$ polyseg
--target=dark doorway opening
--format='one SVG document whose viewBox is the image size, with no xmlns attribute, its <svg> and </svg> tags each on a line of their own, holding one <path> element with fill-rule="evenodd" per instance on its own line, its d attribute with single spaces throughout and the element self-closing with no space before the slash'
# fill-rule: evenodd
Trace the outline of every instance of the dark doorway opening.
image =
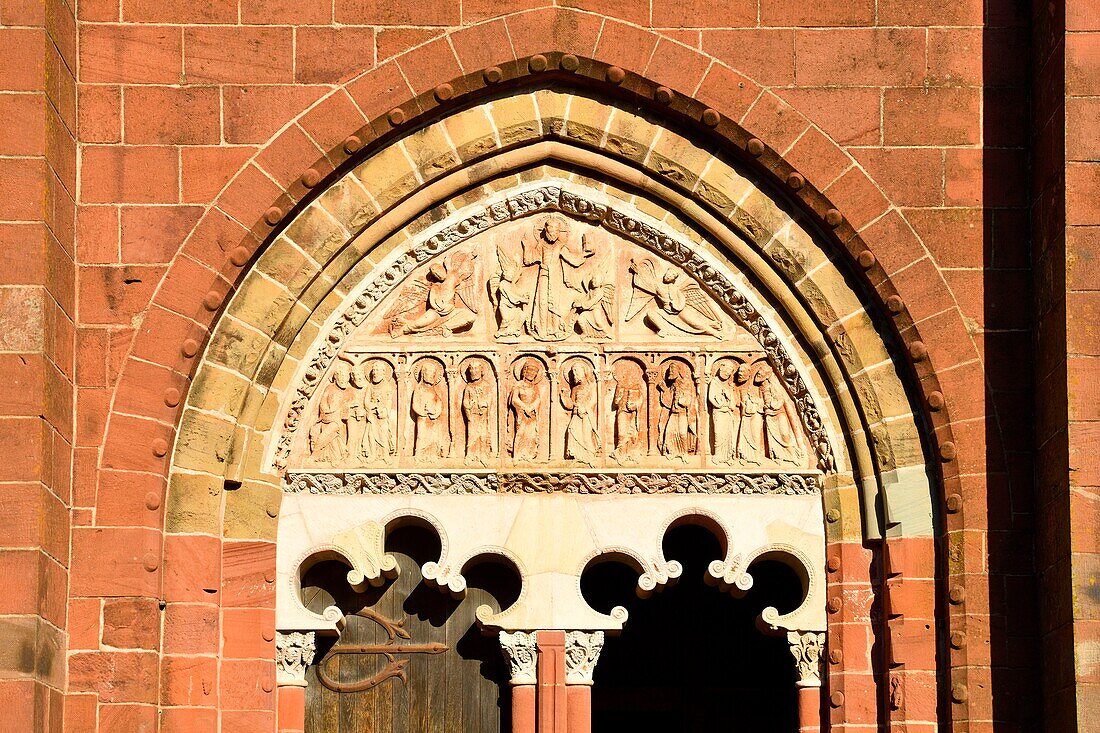
<svg viewBox="0 0 1100 733">
<path fill-rule="evenodd" d="M 582 577 L 582 591 L 592 606 L 605 613 L 618 604 L 626 607 L 630 615 L 620 636 L 608 638 L 594 673 L 593 700 L 593 732 L 606 733 L 629 730 L 633 733 L 700 733 L 704 731 L 729 731 L 741 733 L 794 733 L 798 730 L 796 674 L 785 636 L 767 636 L 757 629 L 756 620 L 763 608 L 774 605 L 781 613 L 795 609 L 802 600 L 801 584 L 792 569 L 776 561 L 759 561 L 752 566 L 753 587 L 740 599 L 703 582 L 708 563 L 722 556 L 720 543 L 708 530 L 695 526 L 673 528 L 665 538 L 665 556 L 680 561 L 684 568 L 678 583 L 643 601 L 633 593 L 638 574 L 618 562 L 592 565 Z"/>
</svg>

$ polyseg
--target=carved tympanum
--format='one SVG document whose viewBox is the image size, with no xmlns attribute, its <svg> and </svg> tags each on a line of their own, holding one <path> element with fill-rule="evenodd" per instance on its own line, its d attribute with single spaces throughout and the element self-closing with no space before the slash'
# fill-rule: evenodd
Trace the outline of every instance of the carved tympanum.
<svg viewBox="0 0 1100 733">
<path fill-rule="evenodd" d="M 715 268 L 698 264 L 681 244 L 604 206 L 600 210 L 555 188 L 531 196 L 551 209 L 526 208 L 530 214 L 486 231 L 476 218 L 444 244 L 437 234 L 402 257 L 385 290 L 374 282 L 354 303 L 354 319 L 338 321 L 316 363 L 291 402 L 286 421 L 291 436 L 309 396 L 308 429 L 295 440 L 284 435 L 274 456 L 278 468 L 411 468 L 425 463 L 440 468 L 521 469 L 527 465 L 712 470 L 797 470 L 821 466 L 829 446 L 800 379 L 751 305 L 715 277 Z M 570 221 L 554 210 L 589 213 Z M 500 221 L 503 214 L 494 208 L 486 215 Z"/>
</svg>

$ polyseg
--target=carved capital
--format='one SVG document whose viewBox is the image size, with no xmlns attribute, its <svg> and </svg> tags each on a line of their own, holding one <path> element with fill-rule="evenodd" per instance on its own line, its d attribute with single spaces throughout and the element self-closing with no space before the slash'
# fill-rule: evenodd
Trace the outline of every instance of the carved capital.
<svg viewBox="0 0 1100 733">
<path fill-rule="evenodd" d="M 576 685 L 593 685 L 593 672 L 604 644 L 605 635 L 603 631 L 588 632 L 576 631 L 571 631 L 566 634 L 565 641 L 566 683 Z"/>
<path fill-rule="evenodd" d="M 798 687 L 821 687 L 821 659 L 825 644 L 825 632 L 815 632 L 790 631 L 787 635 L 790 651 L 795 661 L 799 679 L 797 683 Z"/>
<path fill-rule="evenodd" d="M 503 653 L 509 664 L 511 676 L 510 681 L 511 685 L 534 685 L 537 681 L 537 659 L 536 632 L 527 632 L 519 631 L 512 633 L 501 631 L 499 635 L 499 639 Z"/>
<path fill-rule="evenodd" d="M 288 633 L 276 632 L 276 659 L 278 684 L 289 686 L 305 686 L 305 670 L 314 660 L 316 649 L 316 641 L 315 632 L 292 632 Z"/>
</svg>

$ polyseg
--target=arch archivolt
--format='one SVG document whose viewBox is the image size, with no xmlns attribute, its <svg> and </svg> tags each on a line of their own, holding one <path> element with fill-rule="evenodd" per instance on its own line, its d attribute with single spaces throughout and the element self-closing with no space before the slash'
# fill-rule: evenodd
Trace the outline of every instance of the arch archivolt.
<svg viewBox="0 0 1100 733">
<path fill-rule="evenodd" d="M 454 112 L 396 140 L 343 175 L 303 209 L 262 254 L 224 311 L 195 379 L 209 388 L 192 391 L 180 426 L 172 475 L 231 477 L 242 487 L 226 495 L 226 535 L 256 533 L 239 504 L 282 502 L 278 525 L 279 604 L 280 629 L 335 629 L 336 620 L 304 611 L 296 594 L 303 556 L 333 548 L 350 561 L 357 581 L 378 580 L 388 567 L 378 517 L 400 511 L 419 512 L 447 540 L 441 560 L 424 568 L 424 576 L 455 593 L 463 591 L 461 568 L 474 552 L 510 555 L 524 580 L 520 601 L 481 622 L 503 628 L 619 628 L 623 619 L 594 612 L 582 600 L 577 583 L 585 558 L 568 556 L 550 570 L 530 563 L 509 528 L 529 507 L 547 499 L 574 521 L 534 514 L 560 533 L 541 537 L 594 552 L 620 551 L 638 561 L 645 583 L 657 587 L 670 576 L 650 515 L 624 517 L 621 506 L 649 507 L 650 514 L 667 519 L 670 508 L 718 516 L 731 541 L 716 578 L 743 590 L 749 558 L 778 547 L 798 548 L 807 583 L 807 598 L 793 614 L 767 619 L 775 628 L 824 629 L 824 510 L 844 513 L 834 538 L 878 537 L 883 530 L 915 536 L 931 534 L 931 494 L 917 427 L 896 365 L 850 276 L 807 222 L 732 163 L 615 101 L 595 99 L 589 92 L 540 89 Z M 646 466 L 648 479 L 627 478 L 639 471 L 570 469 L 555 481 L 562 495 L 524 495 L 524 474 L 547 476 L 537 471 L 407 470 L 367 471 L 369 467 L 298 462 L 335 364 L 351 353 L 401 369 L 398 353 L 430 353 L 394 347 L 382 333 L 362 334 L 414 276 L 498 227 L 523 226 L 550 212 L 638 247 L 687 274 L 758 349 L 797 409 L 801 437 L 813 462 L 785 471 L 722 470 L 700 464 L 685 487 L 669 479 L 669 466 Z M 700 354 L 704 372 L 734 352 L 693 344 L 648 350 L 666 356 Z M 787 507 L 763 528 L 778 535 L 758 537 L 735 521 L 739 512 L 768 513 L 767 507 Z M 630 519 L 628 537 L 592 536 L 592 518 L 610 511 L 607 522 Z M 478 494 L 494 494 L 493 504 L 480 503 L 477 542 L 459 539 Z M 595 370 L 627 352 L 585 347 Z M 508 380 L 512 362 L 489 360 L 495 381 Z M 597 495 L 604 491 L 636 495 L 626 502 Z M 538 614 L 551 605 L 563 615 L 552 619 Z M 881 499 L 889 526 L 884 528 L 875 503 Z M 720 493 L 704 486 L 718 474 Z"/>
</svg>

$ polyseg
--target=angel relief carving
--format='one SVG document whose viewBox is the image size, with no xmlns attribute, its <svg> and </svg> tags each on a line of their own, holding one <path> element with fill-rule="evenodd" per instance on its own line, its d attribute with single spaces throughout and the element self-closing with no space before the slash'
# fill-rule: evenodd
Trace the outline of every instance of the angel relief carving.
<svg viewBox="0 0 1100 733">
<path fill-rule="evenodd" d="M 474 274 L 476 253 L 459 253 L 446 260 L 432 264 L 428 269 L 423 282 L 413 281 L 401 294 L 385 315 L 392 338 L 413 334 L 437 334 L 447 338 L 453 333 L 469 329 L 475 321 L 478 310 Z"/>
<path fill-rule="evenodd" d="M 633 290 L 626 318 L 628 322 L 641 315 L 644 321 L 660 336 L 667 336 L 670 331 L 718 338 L 722 337 L 722 323 L 712 307 L 709 299 L 699 286 L 682 275 L 676 268 L 668 267 L 660 278 L 653 260 L 646 259 L 639 262 L 631 259 L 629 270 L 633 275 Z"/>
</svg>

